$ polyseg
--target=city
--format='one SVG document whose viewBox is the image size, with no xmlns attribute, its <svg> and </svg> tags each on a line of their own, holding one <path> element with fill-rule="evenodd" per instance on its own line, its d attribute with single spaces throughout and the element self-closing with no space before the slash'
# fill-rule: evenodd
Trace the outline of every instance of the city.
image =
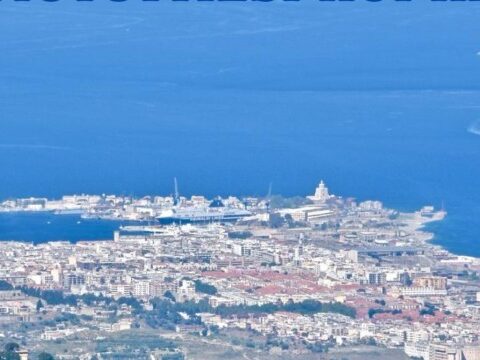
<svg viewBox="0 0 480 360">
<path fill-rule="evenodd" d="M 0 204 L 0 212 L 51 212 L 60 216 L 76 213 L 83 222 L 95 219 L 129 221 L 112 234 L 112 238 L 95 241 L 31 243 L 10 241 L 0 242 L 0 336 L 8 343 L 19 344 L 15 351 L 23 360 L 41 352 L 51 354 L 57 359 L 195 359 L 224 357 L 254 359 L 356 359 L 354 349 L 380 352 L 380 358 L 405 359 L 409 357 L 427 360 L 480 360 L 479 330 L 480 316 L 480 259 L 455 255 L 431 242 L 433 235 L 424 229 L 425 224 L 443 219 L 447 213 L 429 205 L 411 214 L 388 209 L 379 201 L 363 201 L 332 195 L 322 180 L 311 196 L 288 198 L 269 194 L 265 197 L 231 197 L 209 200 L 202 196 L 181 197 L 175 181 L 174 196 L 134 198 L 130 197 L 77 195 L 55 200 L 33 198 L 7 200 Z"/>
<path fill-rule="evenodd" d="M 312 0 L 197 1 L 119 0 L 0 0 L 0 360 L 480 360 L 480 1 L 466 0 Z"/>
</svg>

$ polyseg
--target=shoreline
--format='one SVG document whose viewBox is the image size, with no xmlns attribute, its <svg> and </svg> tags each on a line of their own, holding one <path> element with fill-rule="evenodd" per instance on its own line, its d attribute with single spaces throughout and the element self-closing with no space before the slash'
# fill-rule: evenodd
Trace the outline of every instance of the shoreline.
<svg viewBox="0 0 480 360">
<path fill-rule="evenodd" d="M 470 255 L 456 254 L 442 245 L 434 242 L 435 237 L 435 233 L 427 230 L 426 228 L 429 224 L 442 221 L 447 217 L 447 212 L 443 211 L 437 211 L 430 217 L 422 216 L 418 210 L 414 212 L 398 212 L 399 215 L 397 221 L 401 229 L 414 236 L 408 241 L 410 245 L 417 246 L 440 253 L 441 252 L 446 256 L 457 259 L 460 261 L 475 263 L 480 263 L 480 257 L 476 257 Z M 78 214 L 56 214 L 52 211 L 24 211 L 4 211 L 0 212 L 0 216 L 5 215 L 28 215 L 50 215 L 56 217 L 73 217 L 77 218 L 83 223 L 93 221 L 99 223 L 109 224 L 125 222 L 141 222 L 124 219 L 115 219 L 101 218 L 89 219 L 83 218 Z M 42 240 L 37 241 L 33 240 L 7 239 L 0 239 L 0 242 L 14 242 L 32 244 L 35 246 L 48 243 L 65 242 L 76 244 L 84 242 L 109 241 L 114 241 L 113 231 L 110 238 L 103 237 L 92 239 L 64 239 Z"/>
<path fill-rule="evenodd" d="M 428 224 L 444 221 L 448 213 L 444 211 L 438 211 L 430 218 L 421 216 L 419 212 L 408 213 L 402 212 L 399 216 L 399 221 L 405 226 L 405 230 L 415 235 L 416 244 L 423 247 L 423 248 L 430 249 L 435 251 L 442 252 L 446 255 L 464 262 L 480 263 L 480 257 L 477 257 L 468 255 L 456 254 L 442 245 L 434 242 L 435 238 L 435 233 L 427 230 L 426 228 Z"/>
</svg>

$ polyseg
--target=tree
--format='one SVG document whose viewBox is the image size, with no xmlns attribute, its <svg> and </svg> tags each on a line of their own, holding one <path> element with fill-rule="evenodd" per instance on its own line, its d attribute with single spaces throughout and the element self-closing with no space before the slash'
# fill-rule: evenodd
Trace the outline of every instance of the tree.
<svg viewBox="0 0 480 360">
<path fill-rule="evenodd" d="M 172 301 L 172 302 L 176 302 L 176 299 L 172 292 L 169 290 L 168 290 L 164 293 L 164 297 Z"/>
<path fill-rule="evenodd" d="M 280 214 L 272 213 L 269 217 L 269 226 L 272 228 L 278 228 L 282 227 L 285 221 L 285 220 Z"/>
<path fill-rule="evenodd" d="M 9 283 L 3 280 L 0 280 L 0 290 L 12 290 L 13 288 L 13 286 Z"/>
<path fill-rule="evenodd" d="M 55 360 L 54 356 L 46 352 L 43 352 L 38 355 L 38 360 Z"/>
<path fill-rule="evenodd" d="M 36 311 L 39 312 L 40 312 L 40 311 L 44 306 L 41 300 L 39 299 L 37 302 L 36 307 Z"/>
<path fill-rule="evenodd" d="M 249 231 L 233 231 L 228 233 L 228 237 L 232 239 L 246 239 L 252 236 L 253 234 Z"/>
<path fill-rule="evenodd" d="M 195 283 L 195 291 L 209 295 L 213 295 L 217 294 L 217 290 L 215 286 L 205 283 L 200 280 L 195 280 L 194 285 Z"/>
<path fill-rule="evenodd" d="M 183 354 L 179 353 L 174 353 L 176 354 L 166 354 L 162 356 L 162 360 L 184 360 L 185 358 Z"/>
<path fill-rule="evenodd" d="M 217 335 L 219 332 L 219 326 L 215 325 L 211 325 L 209 328 L 210 332 L 215 335 Z"/>
<path fill-rule="evenodd" d="M 20 347 L 17 343 L 11 342 L 7 343 L 4 347 L 4 351 L 0 353 L 0 360 L 20 360 L 20 356 L 17 352 L 20 348 Z"/>
<path fill-rule="evenodd" d="M 304 205 L 312 204 L 312 201 L 304 197 L 297 196 L 288 198 L 285 198 L 279 195 L 274 195 L 270 197 L 270 206 L 272 209 L 287 208 L 297 208 Z"/>
<path fill-rule="evenodd" d="M 285 219 L 289 227 L 293 227 L 295 224 L 295 222 L 291 214 L 286 214 L 285 217 Z"/>
<path fill-rule="evenodd" d="M 14 352 L 10 352 L 4 351 L 5 352 L 0 352 L 0 360 L 20 360 L 20 357 L 18 353 Z"/>
<path fill-rule="evenodd" d="M 5 352 L 15 352 L 19 350 L 20 348 L 19 344 L 12 342 L 8 342 L 4 347 Z"/>
<path fill-rule="evenodd" d="M 117 301 L 118 304 L 120 305 L 125 304 L 129 306 L 133 309 L 137 311 L 141 311 L 143 308 L 139 301 L 136 298 L 132 297 L 120 297 Z"/>
</svg>

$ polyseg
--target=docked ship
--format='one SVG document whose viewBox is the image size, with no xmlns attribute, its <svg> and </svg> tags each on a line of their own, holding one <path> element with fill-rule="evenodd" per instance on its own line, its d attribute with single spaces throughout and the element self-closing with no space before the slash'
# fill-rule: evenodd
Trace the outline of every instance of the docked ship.
<svg viewBox="0 0 480 360">
<path fill-rule="evenodd" d="M 85 209 L 81 208 L 74 208 L 70 209 L 58 209 L 54 211 L 54 214 L 57 215 L 81 215 L 85 213 L 86 211 Z"/>
<path fill-rule="evenodd" d="M 171 209 L 163 211 L 156 219 L 162 224 L 177 223 L 199 223 L 222 222 L 233 222 L 252 215 L 251 211 L 230 207 L 226 207 L 220 199 L 216 199 L 211 202 L 209 206 L 189 206 L 185 207 L 177 206 Z"/>
</svg>

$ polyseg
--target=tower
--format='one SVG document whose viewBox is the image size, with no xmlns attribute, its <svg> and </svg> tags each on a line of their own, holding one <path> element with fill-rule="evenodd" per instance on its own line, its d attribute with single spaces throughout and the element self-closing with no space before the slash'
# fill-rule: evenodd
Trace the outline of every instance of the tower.
<svg viewBox="0 0 480 360">
<path fill-rule="evenodd" d="M 308 196 L 309 199 L 316 202 L 324 202 L 328 200 L 331 196 L 329 193 L 328 189 L 325 184 L 322 180 L 317 187 L 313 196 Z"/>
<path fill-rule="evenodd" d="M 174 177 L 174 205 L 178 205 L 180 201 L 178 187 L 177 179 L 178 178 Z"/>
</svg>

